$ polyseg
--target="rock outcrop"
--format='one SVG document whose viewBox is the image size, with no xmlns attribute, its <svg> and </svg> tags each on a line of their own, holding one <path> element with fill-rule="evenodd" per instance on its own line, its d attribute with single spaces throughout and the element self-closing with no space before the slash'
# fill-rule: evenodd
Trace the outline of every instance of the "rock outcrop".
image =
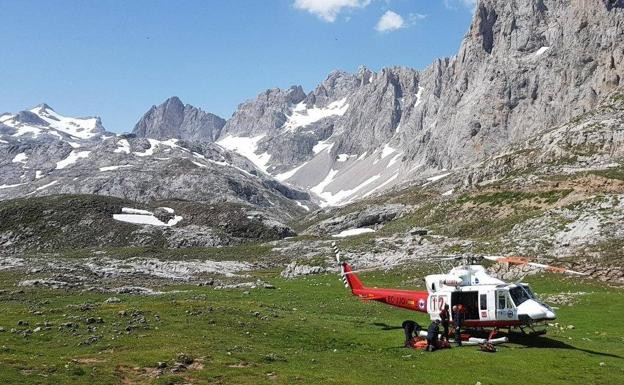
<svg viewBox="0 0 624 385">
<path fill-rule="evenodd" d="M 382 225 L 392 220 L 397 218 L 406 211 L 406 207 L 401 204 L 382 205 L 370 206 L 363 210 L 333 217 L 322 221 L 307 229 L 305 233 L 319 235 L 330 235 L 339 233 L 343 230 Z"/>
</svg>

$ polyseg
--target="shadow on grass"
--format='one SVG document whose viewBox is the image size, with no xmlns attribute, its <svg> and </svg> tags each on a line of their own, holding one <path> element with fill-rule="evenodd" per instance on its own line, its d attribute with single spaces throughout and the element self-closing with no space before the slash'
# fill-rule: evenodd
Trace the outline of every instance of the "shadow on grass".
<svg viewBox="0 0 624 385">
<path fill-rule="evenodd" d="M 508 335 L 509 342 L 523 346 L 526 348 L 538 348 L 561 349 L 565 349 L 581 351 L 587 353 L 602 356 L 623 359 L 624 357 L 615 354 L 596 351 L 594 350 L 579 348 L 566 343 L 565 342 L 542 336 L 535 336 L 516 334 L 513 333 Z"/>
<path fill-rule="evenodd" d="M 372 325 L 380 328 L 380 330 L 385 330 L 383 331 L 392 330 L 401 330 L 403 329 L 402 326 L 393 326 L 386 324 L 388 323 L 374 322 L 376 323 L 372 323 Z"/>
<path fill-rule="evenodd" d="M 509 343 L 520 345 L 526 348 L 537 348 L 560 349 L 576 350 L 595 355 L 614 358 L 623 359 L 620 355 L 581 348 L 579 348 L 558 340 L 543 336 L 537 336 L 525 335 L 518 333 L 499 333 L 498 337 L 505 334 L 509 339 Z M 371 325 L 378 327 L 383 331 L 399 330 L 403 327 L 389 325 L 386 323 L 376 322 Z M 476 337 L 486 338 L 489 333 L 470 330 L 471 334 Z M 402 346 L 386 348 L 388 350 L 401 349 L 405 348 Z M 397 340 L 401 339 L 397 333 Z"/>
</svg>

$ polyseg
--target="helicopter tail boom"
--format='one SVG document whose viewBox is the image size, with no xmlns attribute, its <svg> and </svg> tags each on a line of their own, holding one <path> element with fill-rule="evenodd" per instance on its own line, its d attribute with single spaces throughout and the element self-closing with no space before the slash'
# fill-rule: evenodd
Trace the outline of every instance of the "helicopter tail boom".
<svg viewBox="0 0 624 385">
<path fill-rule="evenodd" d="M 365 289 L 365 287 L 357 275 L 353 271 L 351 267 L 348 263 L 344 262 L 341 265 L 341 275 L 346 287 L 350 288 L 352 291 L 357 290 Z"/>
</svg>

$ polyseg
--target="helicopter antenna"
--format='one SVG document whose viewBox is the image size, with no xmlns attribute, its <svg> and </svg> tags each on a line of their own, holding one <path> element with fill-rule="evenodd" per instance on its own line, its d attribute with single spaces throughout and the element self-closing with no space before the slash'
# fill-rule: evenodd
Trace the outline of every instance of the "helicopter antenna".
<svg viewBox="0 0 624 385">
<path fill-rule="evenodd" d="M 523 275 L 516 281 L 513 283 L 516 285 L 523 281 L 524 279 L 527 275 L 526 273 Z"/>
</svg>

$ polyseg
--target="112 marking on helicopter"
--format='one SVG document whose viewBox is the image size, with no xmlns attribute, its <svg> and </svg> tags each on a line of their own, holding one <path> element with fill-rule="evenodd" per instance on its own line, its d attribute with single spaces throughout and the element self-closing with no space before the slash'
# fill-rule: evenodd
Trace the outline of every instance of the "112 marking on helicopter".
<svg viewBox="0 0 624 385">
<path fill-rule="evenodd" d="M 429 314 L 431 320 L 440 319 L 439 313 L 447 303 L 450 307 L 462 304 L 464 311 L 464 319 L 462 326 L 472 328 L 532 328 L 535 324 L 556 319 L 556 315 L 553 309 L 536 298 L 528 284 L 522 283 L 508 283 L 489 275 L 483 266 L 475 264 L 469 264 L 452 268 L 449 273 L 429 275 L 425 277 L 427 291 L 378 288 L 369 288 L 364 285 L 348 263 L 340 261 L 338 250 L 334 247 L 337 260 L 341 267 L 341 274 L 346 287 L 351 288 L 352 294 L 364 300 L 373 300 L 397 307 Z M 521 258 L 483 257 L 491 261 L 530 265 L 552 271 L 583 275 L 582 273 L 531 262 Z"/>
</svg>

